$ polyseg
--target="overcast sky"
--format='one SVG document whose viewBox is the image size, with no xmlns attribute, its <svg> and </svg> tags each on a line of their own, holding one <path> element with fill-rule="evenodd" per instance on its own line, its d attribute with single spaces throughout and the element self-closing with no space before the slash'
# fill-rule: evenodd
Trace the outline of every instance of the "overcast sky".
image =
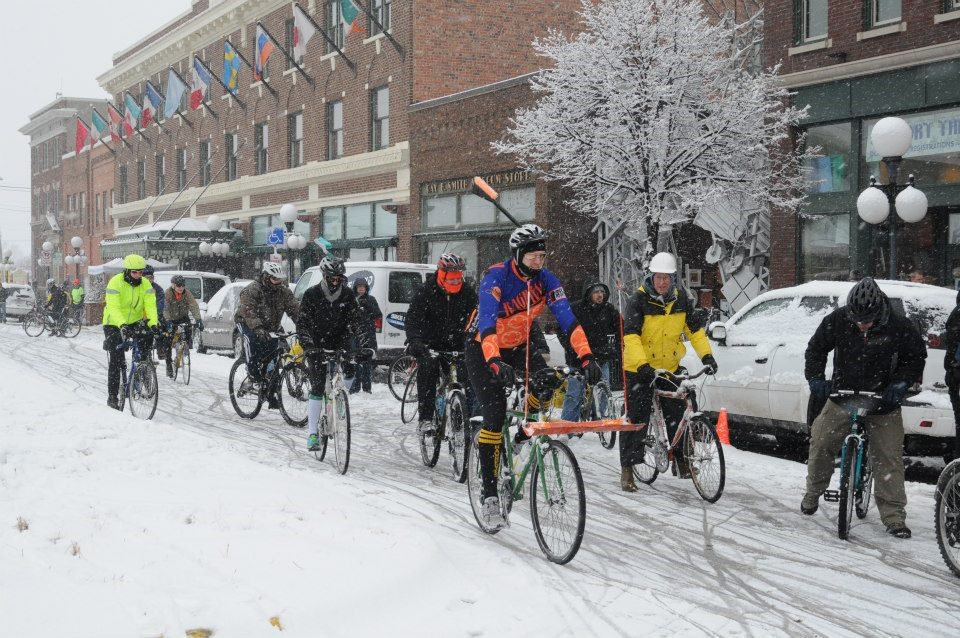
<svg viewBox="0 0 960 638">
<path fill-rule="evenodd" d="M 7 57 L 3 82 L 3 98 L 0 102 L 0 227 L 4 249 L 10 247 L 21 255 L 29 253 L 29 191 L 12 188 L 30 186 L 30 156 L 28 138 L 17 131 L 27 123 L 30 115 L 54 100 L 58 92 L 68 97 L 107 97 L 95 78 L 111 68 L 113 54 L 124 49 L 190 7 L 190 0 L 160 0 L 152 2 L 125 2 L 114 0 L 88 0 L 81 2 L 70 0 L 9 0 L 3 3 L 3 18 L 0 22 L 0 34 Z M 68 132 L 67 151 L 73 149 L 72 126 Z"/>
</svg>

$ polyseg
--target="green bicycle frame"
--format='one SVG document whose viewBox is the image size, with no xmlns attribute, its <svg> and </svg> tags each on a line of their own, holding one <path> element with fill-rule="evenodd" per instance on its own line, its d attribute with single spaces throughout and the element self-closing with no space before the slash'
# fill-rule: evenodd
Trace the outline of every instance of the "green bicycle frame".
<svg viewBox="0 0 960 638">
<path fill-rule="evenodd" d="M 523 494 L 522 486 L 534 465 L 540 470 L 541 487 L 545 496 L 549 499 L 549 493 L 547 488 L 542 444 L 551 441 L 548 436 L 542 435 L 531 439 L 532 448 L 518 476 L 512 471 L 514 454 L 512 445 L 507 444 L 503 445 L 505 452 L 506 462 L 511 469 L 510 474 L 511 486 L 511 496 L 513 501 L 522 500 Z M 521 411 L 507 410 L 507 415 L 502 429 L 503 441 L 509 441 L 509 426 L 513 417 L 523 423 L 526 415 Z M 562 493 L 563 487 L 558 463 L 555 458 L 554 463 L 558 478 L 558 483 Z"/>
</svg>

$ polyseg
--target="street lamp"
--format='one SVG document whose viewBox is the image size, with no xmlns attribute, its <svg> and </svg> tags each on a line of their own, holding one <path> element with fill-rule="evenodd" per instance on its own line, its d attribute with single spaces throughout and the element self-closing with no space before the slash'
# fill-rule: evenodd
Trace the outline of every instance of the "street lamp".
<svg viewBox="0 0 960 638">
<path fill-rule="evenodd" d="M 307 240 L 298 233 L 294 233 L 294 225 L 299 215 L 299 211 L 295 205 L 289 203 L 283 205 L 280 210 L 280 217 L 286 228 L 286 234 L 285 241 L 288 251 L 288 281 L 293 281 L 294 270 L 293 263 L 293 251 L 298 251 L 305 248 L 307 244 Z"/>
<path fill-rule="evenodd" d="M 43 251 L 47 253 L 51 253 L 53 249 L 53 244 L 49 241 L 44 241 L 41 247 Z M 47 264 L 47 278 L 48 280 L 51 276 L 52 262 Z M 40 260 L 41 265 L 43 260 Z"/>
<path fill-rule="evenodd" d="M 887 168 L 889 184 L 879 186 L 875 177 L 870 175 L 870 186 L 861 193 L 857 200 L 858 215 L 867 223 L 878 225 L 888 219 L 891 205 L 893 205 L 899 218 L 908 223 L 914 223 L 923 219 L 927 210 L 927 199 L 925 194 L 914 187 L 914 176 L 910 174 L 907 184 L 897 184 L 898 170 L 903 157 L 909 150 L 913 139 L 913 131 L 909 124 L 901 118 L 887 117 L 878 121 L 873 128 L 870 138 L 874 148 L 881 157 L 881 161 Z M 889 231 L 889 279 L 897 280 L 897 219 L 891 218 L 888 223 Z"/>
<path fill-rule="evenodd" d="M 224 222 L 218 215 L 214 214 L 207 217 L 207 225 L 212 235 L 213 242 L 209 243 L 205 241 L 201 242 L 198 247 L 200 253 L 205 256 L 221 257 L 227 255 L 229 251 L 229 243 L 225 241 L 221 242 L 217 239 L 217 234 L 222 229 Z"/>
<path fill-rule="evenodd" d="M 80 266 L 86 264 L 88 260 L 82 249 L 83 241 L 79 236 L 73 236 L 70 241 L 72 247 L 74 251 L 74 255 L 69 255 L 64 258 L 65 265 L 76 265 L 75 278 L 79 280 Z"/>
</svg>

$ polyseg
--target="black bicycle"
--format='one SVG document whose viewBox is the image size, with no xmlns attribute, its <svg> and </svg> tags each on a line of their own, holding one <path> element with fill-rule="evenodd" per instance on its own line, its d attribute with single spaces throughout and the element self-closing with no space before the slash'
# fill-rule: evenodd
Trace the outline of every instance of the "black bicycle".
<svg viewBox="0 0 960 638">
<path fill-rule="evenodd" d="M 244 339 L 244 356 L 237 359 L 230 370 L 229 381 L 229 392 L 232 405 L 240 418 L 253 419 L 258 415 L 264 403 L 272 396 L 276 397 L 281 415 L 288 424 L 295 427 L 304 427 L 307 422 L 307 403 L 309 391 L 309 379 L 306 369 L 302 350 L 295 343 L 292 348 L 287 340 L 294 337 L 296 333 L 270 333 L 271 337 L 277 339 L 277 345 L 266 365 L 265 379 L 256 380 L 248 375 L 247 361 L 250 357 L 249 344 Z"/>
</svg>

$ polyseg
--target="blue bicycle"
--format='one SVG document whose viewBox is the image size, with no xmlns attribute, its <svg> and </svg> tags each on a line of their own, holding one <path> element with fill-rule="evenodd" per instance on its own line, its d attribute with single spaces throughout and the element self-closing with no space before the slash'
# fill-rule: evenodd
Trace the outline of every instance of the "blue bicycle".
<svg viewBox="0 0 960 638">
<path fill-rule="evenodd" d="M 131 362 L 128 370 L 125 354 L 121 361 L 121 375 L 123 383 L 120 399 L 120 411 L 124 410 L 125 405 L 129 403 L 130 414 L 138 418 L 149 420 L 154 416 L 158 401 L 158 383 L 155 369 L 149 358 L 149 353 L 142 353 L 140 345 L 142 340 L 151 337 L 151 332 L 145 323 L 141 322 L 128 327 L 123 334 L 123 341 L 116 347 L 121 351 L 131 350 Z"/>
<path fill-rule="evenodd" d="M 874 393 L 853 391 L 840 391 L 831 395 L 831 399 L 850 415 L 850 432 L 845 439 L 841 452 L 839 488 L 835 490 L 825 490 L 824 501 L 839 502 L 838 525 L 838 536 L 842 541 L 848 538 L 854 511 L 859 519 L 863 519 L 867 514 L 871 498 L 873 479 L 872 467 L 868 454 L 869 438 L 863 427 L 864 419 L 867 415 L 874 413 L 880 406 L 880 396 Z"/>
</svg>

